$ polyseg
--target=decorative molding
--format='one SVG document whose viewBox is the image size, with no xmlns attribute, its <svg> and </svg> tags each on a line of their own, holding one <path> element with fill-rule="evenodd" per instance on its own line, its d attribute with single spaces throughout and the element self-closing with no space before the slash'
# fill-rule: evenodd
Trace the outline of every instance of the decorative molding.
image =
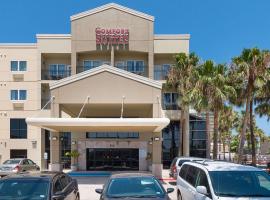
<svg viewBox="0 0 270 200">
<path fill-rule="evenodd" d="M 17 49 L 15 48 L 22 49 L 20 48 L 29 49 L 33 49 L 37 48 L 37 44 L 35 43 L 0 43 L 0 48 L 8 48 Z"/>
<path fill-rule="evenodd" d="M 73 15 L 70 18 L 71 22 L 72 21 L 91 15 L 92 15 L 96 13 L 101 12 L 108 9 L 113 8 L 130 14 L 146 19 L 152 21 L 154 21 L 154 17 L 150 15 L 134 10 L 120 5 L 115 3 L 110 3 L 84 12 L 83 12 Z"/>
<path fill-rule="evenodd" d="M 99 67 L 97 67 L 83 72 L 60 80 L 52 83 L 50 85 L 50 89 L 52 90 L 57 88 L 86 78 L 103 72 L 109 72 L 138 82 L 154 87 L 160 89 L 162 89 L 162 83 L 158 81 L 153 80 L 149 78 L 144 77 L 127 71 L 126 70 L 118 69 L 118 68 L 107 65 L 102 65 Z"/>
<path fill-rule="evenodd" d="M 71 39 L 71 34 L 36 34 L 36 38 L 39 39 Z"/>
<path fill-rule="evenodd" d="M 190 38 L 190 34 L 155 34 L 154 37 L 155 40 L 189 40 Z"/>
</svg>

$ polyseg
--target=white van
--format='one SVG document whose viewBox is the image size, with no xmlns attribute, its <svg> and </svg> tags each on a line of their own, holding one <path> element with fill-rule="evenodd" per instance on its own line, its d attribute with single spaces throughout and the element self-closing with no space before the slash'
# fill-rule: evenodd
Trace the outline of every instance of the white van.
<svg viewBox="0 0 270 200">
<path fill-rule="evenodd" d="M 225 162 L 213 161 L 204 161 L 202 162 L 187 162 L 183 164 L 177 177 L 177 199 L 180 200 L 240 200 L 270 200 L 270 176 L 265 172 L 257 168 L 249 166 L 245 166 L 237 164 Z"/>
</svg>

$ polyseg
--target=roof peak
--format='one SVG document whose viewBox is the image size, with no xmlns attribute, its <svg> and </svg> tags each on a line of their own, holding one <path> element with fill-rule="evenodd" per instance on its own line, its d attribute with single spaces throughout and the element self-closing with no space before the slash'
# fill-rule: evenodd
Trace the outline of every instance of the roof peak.
<svg viewBox="0 0 270 200">
<path fill-rule="evenodd" d="M 88 16 L 111 8 L 116 8 L 114 9 L 120 10 L 127 13 L 152 21 L 154 21 L 154 17 L 150 15 L 137 11 L 133 9 L 131 9 L 115 3 L 109 3 L 104 5 L 103 5 L 87 11 L 76 14 L 71 16 L 70 19 L 72 21 Z"/>
</svg>

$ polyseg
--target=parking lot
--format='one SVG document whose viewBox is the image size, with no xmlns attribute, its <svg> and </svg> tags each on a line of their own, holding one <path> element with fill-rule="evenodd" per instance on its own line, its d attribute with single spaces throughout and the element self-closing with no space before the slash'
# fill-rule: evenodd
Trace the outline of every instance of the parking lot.
<svg viewBox="0 0 270 200">
<path fill-rule="evenodd" d="M 98 195 L 95 191 L 95 189 L 100 188 L 102 188 L 102 185 L 106 182 L 107 178 L 108 177 L 76 177 L 77 180 L 79 185 L 79 189 L 81 197 L 81 200 L 98 200 L 99 198 L 99 193 Z M 166 181 L 162 183 L 165 189 L 169 187 L 177 188 L 175 186 L 175 182 Z M 172 200 L 176 200 L 176 191 L 172 192 L 174 193 L 169 194 Z"/>
</svg>

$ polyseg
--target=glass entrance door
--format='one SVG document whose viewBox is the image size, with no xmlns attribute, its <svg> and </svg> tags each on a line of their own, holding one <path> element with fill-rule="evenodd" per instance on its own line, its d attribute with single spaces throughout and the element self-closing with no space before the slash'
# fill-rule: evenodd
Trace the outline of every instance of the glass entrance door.
<svg viewBox="0 0 270 200">
<path fill-rule="evenodd" d="M 139 170 L 139 150 L 137 149 L 106 149 L 96 149 L 90 148 L 88 149 L 87 150 L 87 170 L 98 170 L 96 171 L 102 170 L 100 171 L 106 170 L 110 171 L 135 170 Z"/>
</svg>

